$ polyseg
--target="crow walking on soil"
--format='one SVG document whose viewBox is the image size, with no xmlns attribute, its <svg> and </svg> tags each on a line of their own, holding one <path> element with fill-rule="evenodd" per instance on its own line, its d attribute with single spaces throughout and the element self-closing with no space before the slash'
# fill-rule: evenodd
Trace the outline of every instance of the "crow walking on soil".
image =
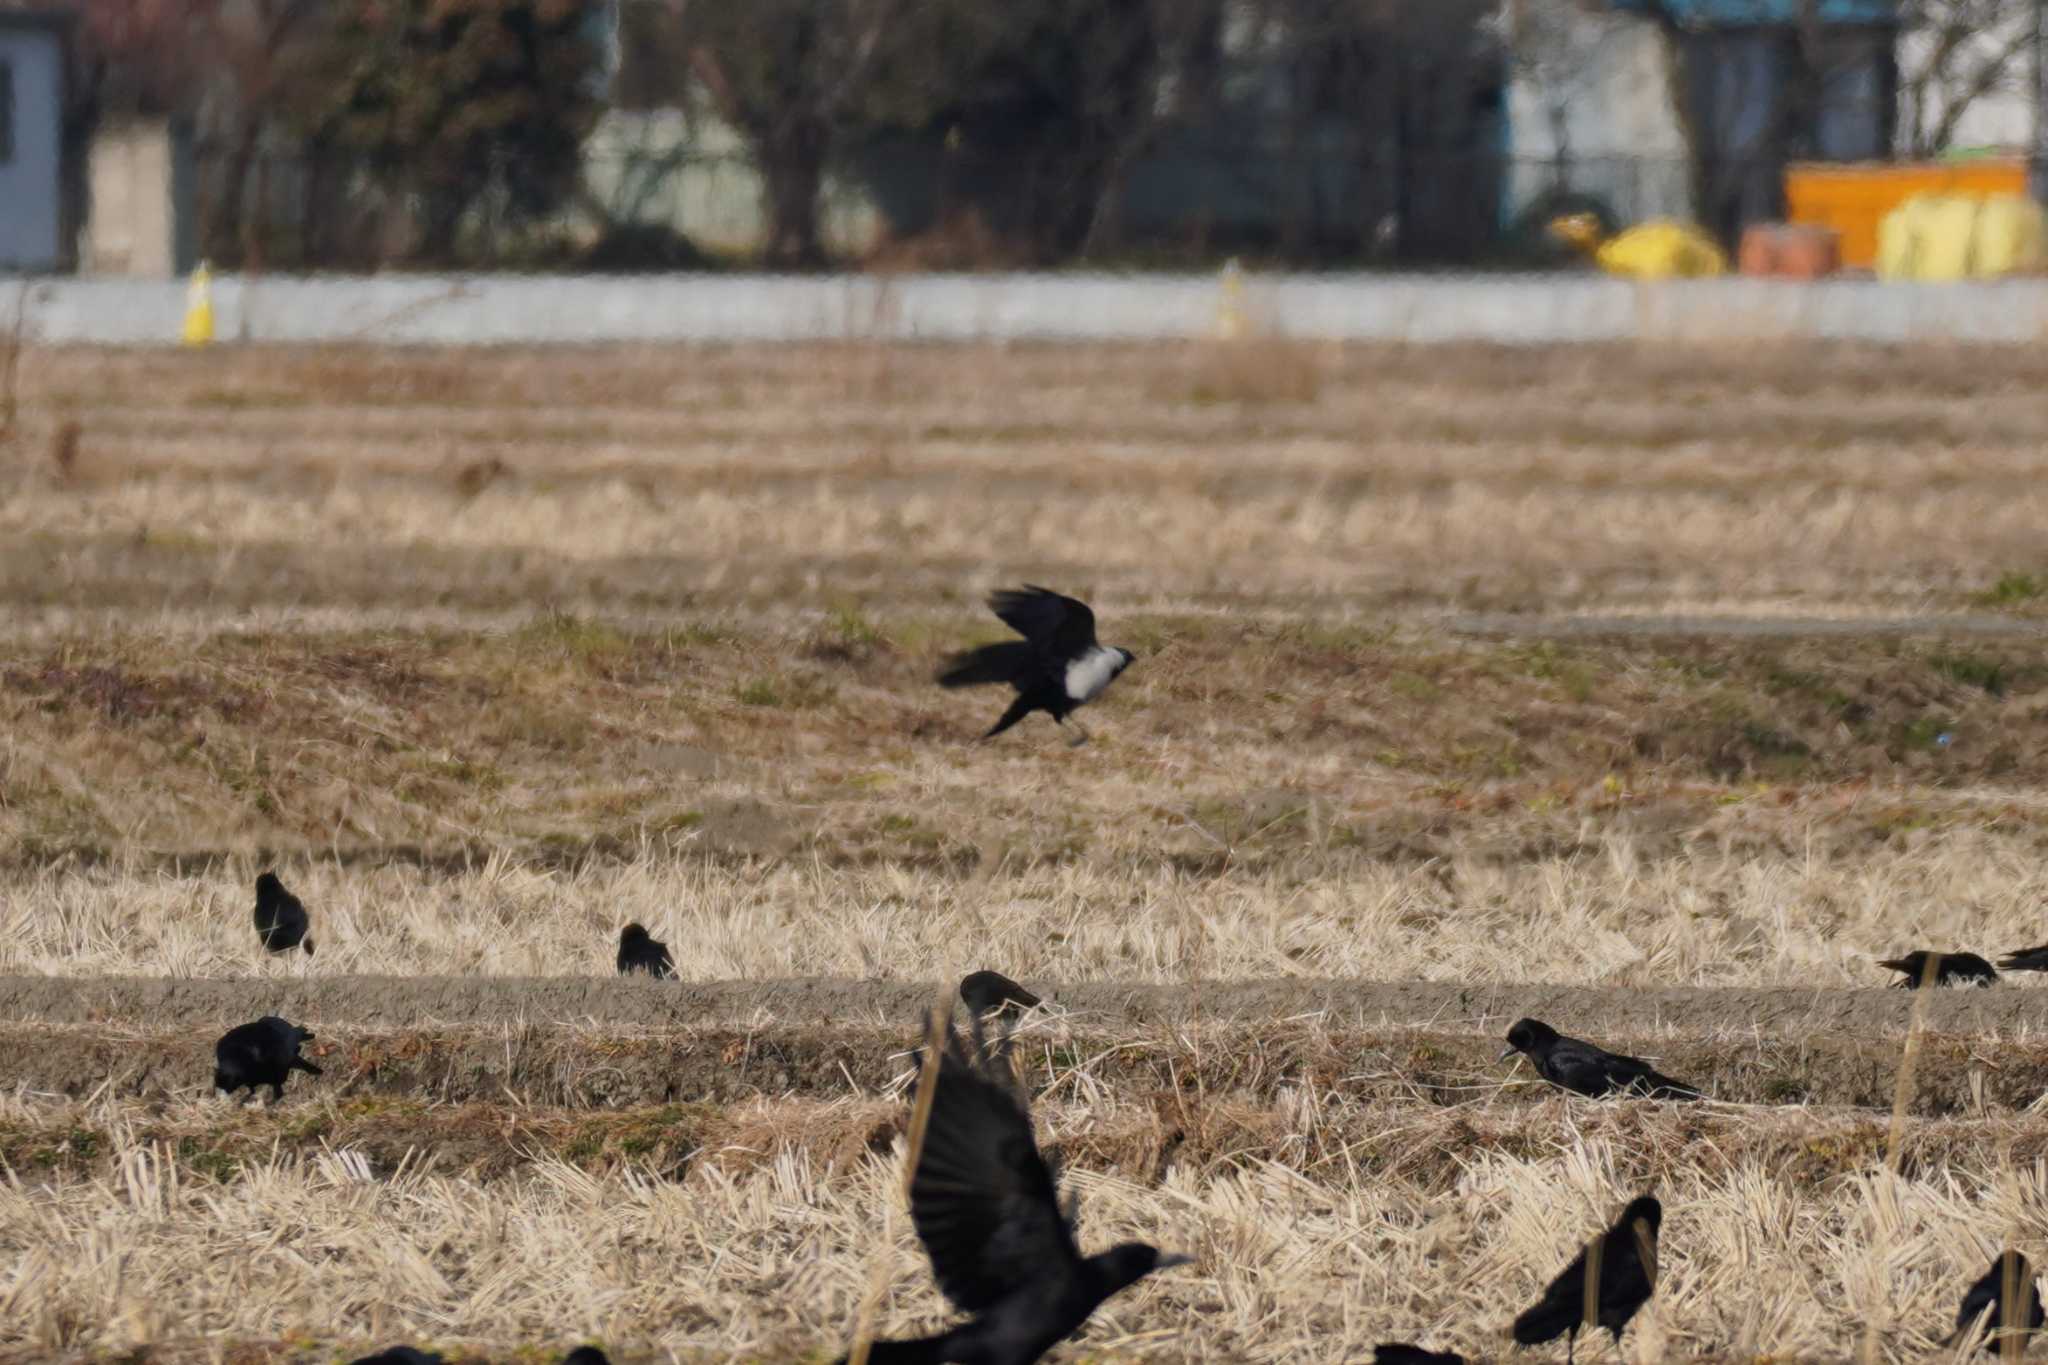
<svg viewBox="0 0 2048 1365">
<path fill-rule="evenodd" d="M 282 1101 L 284 1084 L 291 1071 L 299 1070 L 315 1076 L 323 1074 L 321 1068 L 300 1056 L 301 1045 L 316 1036 L 311 1030 L 299 1028 L 278 1017 L 268 1016 L 229 1030 L 216 1042 L 215 1089 L 230 1095 L 244 1088 L 270 1087 L 273 1101 Z"/>
<path fill-rule="evenodd" d="M 274 872 L 264 872 L 255 882 L 256 897 L 254 924 L 263 947 L 273 954 L 301 946 L 307 955 L 314 954 L 314 942 L 308 934 L 309 917 L 301 901 L 284 887 Z"/>
<path fill-rule="evenodd" d="M 1962 1342 L 1968 1334 L 1981 1328 L 1989 1334 L 1983 1349 L 1998 1350 L 2002 1332 L 2007 1329 L 2007 1292 L 2013 1293 L 2010 1328 L 2021 1337 L 2021 1351 L 2025 1349 L 2025 1338 L 2048 1324 L 2048 1313 L 2044 1313 L 2030 1260 L 2022 1253 L 2009 1249 L 1994 1257 L 1984 1275 L 1967 1290 L 1955 1319 L 1955 1331 L 1946 1344 L 1950 1350 Z"/>
<path fill-rule="evenodd" d="M 1997 972 L 1987 960 L 1977 954 L 1968 952 L 1940 953 L 1934 984 L 1944 986 L 1996 982 Z M 1927 969 L 1930 950 L 1915 950 L 1895 959 L 1879 961 L 1877 965 L 1903 974 L 1901 979 L 1893 983 L 1897 987 L 1913 989 L 1918 987 Z"/>
<path fill-rule="evenodd" d="M 970 1012 L 976 1015 L 1007 1009 L 1024 1010 L 1041 1004 L 1040 998 L 1013 980 L 993 970 L 980 970 L 963 977 L 959 987 L 959 997 Z"/>
<path fill-rule="evenodd" d="M 909 1193 L 912 1218 L 942 1292 L 971 1319 L 934 1337 L 873 1343 L 868 1358 L 875 1365 L 1028 1365 L 1082 1326 L 1102 1302 L 1155 1270 L 1189 1262 L 1142 1243 L 1126 1243 L 1084 1258 L 1074 1240 L 1073 1208 L 1061 1209 L 1055 1173 L 1037 1149 L 1028 1109 L 1011 1073 L 1006 1034 L 993 1048 L 985 1047 L 979 1019 L 972 1023 L 971 1052 L 948 1022 L 929 1117 Z"/>
<path fill-rule="evenodd" d="M 1513 1326 L 1513 1340 L 1522 1345 L 1542 1344 L 1566 1334 L 1569 1361 L 1575 1346 L 1575 1336 L 1582 1326 L 1595 1325 L 1609 1329 L 1618 1348 L 1625 1326 L 1654 1293 L 1657 1274 L 1657 1244 L 1661 1223 L 1661 1203 L 1649 1194 L 1630 1201 L 1612 1227 L 1581 1251 L 1551 1283 L 1537 1303 L 1518 1316 Z M 1589 1251 L 1597 1246 L 1595 1324 L 1586 1323 Z"/>
<path fill-rule="evenodd" d="M 951 657 L 938 675 L 938 683 L 948 688 L 987 684 L 1008 684 L 1016 690 L 1017 697 L 983 738 L 993 738 L 1036 710 L 1044 710 L 1062 725 L 1077 708 L 1096 699 L 1135 658 L 1131 651 L 1097 643 L 1093 611 L 1084 603 L 1033 584 L 1019 590 L 999 590 L 989 598 L 989 608 L 1024 639 L 988 645 Z M 1073 746 L 1087 741 L 1087 730 L 1076 720 Z"/>
<path fill-rule="evenodd" d="M 1609 1052 L 1589 1042 L 1564 1036 L 1540 1021 L 1524 1017 L 1510 1029 L 1500 1061 L 1518 1052 L 1527 1056 L 1545 1080 L 1581 1095 L 1597 1097 L 1620 1091 L 1661 1099 L 1694 1100 L 1704 1097 L 1696 1088 L 1662 1074 L 1640 1058 Z"/>
<path fill-rule="evenodd" d="M 617 969 L 620 974 L 629 974 L 636 971 L 645 972 L 657 978 L 673 978 L 675 974 L 672 956 L 664 943 L 651 937 L 646 929 L 636 921 L 628 924 L 621 932 L 617 955 Z"/>
</svg>

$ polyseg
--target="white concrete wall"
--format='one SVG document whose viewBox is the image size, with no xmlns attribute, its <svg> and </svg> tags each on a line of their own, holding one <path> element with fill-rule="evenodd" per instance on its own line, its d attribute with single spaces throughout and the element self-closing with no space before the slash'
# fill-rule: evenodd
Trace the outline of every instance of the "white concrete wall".
<svg viewBox="0 0 2048 1365">
<path fill-rule="evenodd" d="M 405 277 L 217 279 L 216 336 L 261 341 L 472 345 L 544 343 L 902 340 L 946 342 L 1169 340 L 1215 336 L 1226 301 L 1217 276 L 1005 275 L 912 276 Z M 1248 277 L 1240 306 L 1252 332 L 1308 338 L 1418 342 L 1473 340 L 1513 343 L 1774 339 L 2048 341 L 2048 278 L 1927 285 L 1840 279 L 1813 283 L 1747 278 L 1636 283 L 1597 276 L 1288 276 Z M 176 281 L 72 278 L 40 281 L 29 291 L 29 335 L 44 343 L 175 345 L 185 305 L 185 285 Z M 0 310 L 10 311 L 16 285 L 0 277 Z"/>
<path fill-rule="evenodd" d="M 174 159 L 171 131 L 164 121 L 110 123 L 93 137 L 89 170 L 89 214 L 80 267 L 91 273 L 167 277 L 175 272 Z"/>
</svg>

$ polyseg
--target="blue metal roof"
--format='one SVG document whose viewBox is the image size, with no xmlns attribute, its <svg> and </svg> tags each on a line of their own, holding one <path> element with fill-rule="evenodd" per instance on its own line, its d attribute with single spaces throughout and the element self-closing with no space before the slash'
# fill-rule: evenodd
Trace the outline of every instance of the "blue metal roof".
<svg viewBox="0 0 2048 1365">
<path fill-rule="evenodd" d="M 1699 27 L 1787 24 L 1803 20 L 1811 2 L 1819 22 L 1829 24 L 1888 24 L 1898 22 L 1898 0 L 1611 0 L 1614 10 L 1649 13 L 1662 11 L 1681 24 Z"/>
</svg>

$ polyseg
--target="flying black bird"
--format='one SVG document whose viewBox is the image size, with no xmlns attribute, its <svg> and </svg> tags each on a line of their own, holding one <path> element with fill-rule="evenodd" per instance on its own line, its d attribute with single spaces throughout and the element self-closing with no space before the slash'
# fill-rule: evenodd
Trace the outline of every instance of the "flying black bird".
<svg viewBox="0 0 2048 1365">
<path fill-rule="evenodd" d="M 1130 650 L 1098 644 L 1093 613 L 1086 604 L 1033 584 L 1021 590 L 999 590 L 989 598 L 989 608 L 1024 639 L 983 646 L 948 659 L 936 680 L 946 688 L 999 683 L 1011 685 L 1019 694 L 983 739 L 990 738 L 1010 728 L 1034 710 L 1043 710 L 1061 724 L 1079 707 L 1097 698 L 1136 657 Z M 1089 734 L 1077 720 L 1072 744 L 1085 743 Z"/>
<path fill-rule="evenodd" d="M 256 879 L 255 927 L 264 948 L 273 954 L 300 947 L 310 956 L 314 951 L 314 942 L 308 935 L 309 917 L 300 900 L 284 888 L 274 872 L 265 872 Z"/>
<path fill-rule="evenodd" d="M 625 975 L 639 970 L 657 978 L 673 978 L 675 974 L 672 956 L 664 943 L 651 937 L 646 929 L 637 922 L 631 922 L 622 930 L 616 959 L 618 972 Z"/>
<path fill-rule="evenodd" d="M 1041 1004 L 1040 998 L 1013 980 L 993 970 L 980 970 L 963 977 L 959 987 L 959 997 L 971 1013 L 979 1015 L 994 1011 L 1013 1008 L 1019 1011 Z"/>
<path fill-rule="evenodd" d="M 1436 1352 L 1412 1344 L 1387 1342 L 1375 1346 L 1374 1365 L 1466 1365 L 1465 1358 L 1459 1353 L 1450 1351 Z"/>
<path fill-rule="evenodd" d="M 1554 1084 L 1582 1095 L 1600 1097 L 1616 1091 L 1631 1092 L 1658 1099 L 1691 1100 L 1704 1098 L 1696 1088 L 1661 1074 L 1641 1058 L 1611 1053 L 1589 1042 L 1564 1036 L 1546 1024 L 1524 1017 L 1510 1029 L 1500 1061 L 1519 1051 L 1529 1057 L 1541 1076 Z"/>
<path fill-rule="evenodd" d="M 1150 1244 L 1125 1243 L 1084 1259 L 1075 1244 L 1072 1207 L 1061 1209 L 1054 1170 L 1038 1152 L 1026 1103 L 1016 1088 L 1005 1035 L 994 1048 L 984 1047 L 981 1021 L 975 1019 L 970 1053 L 948 1021 L 928 1123 L 909 1195 L 913 1223 L 928 1253 L 939 1288 L 971 1320 L 933 1337 L 873 1343 L 868 1359 L 876 1365 L 1028 1365 L 1082 1326 L 1101 1302 L 1155 1270 L 1186 1263 L 1192 1258 L 1162 1254 Z"/>
<path fill-rule="evenodd" d="M 2000 959 L 1998 966 L 2005 971 L 2023 970 L 2048 972 L 2048 943 L 2040 946 L 2024 949 L 2009 953 Z"/>
<path fill-rule="evenodd" d="M 1977 954 L 1966 952 L 1942 953 L 1936 972 L 1935 985 L 1944 986 L 1996 981 L 1997 973 L 1989 962 Z M 1930 954 L 1929 950 L 1915 950 L 1895 959 L 1878 961 L 1877 965 L 1903 974 L 1902 978 L 1892 984 L 1902 988 L 1913 989 L 1918 987 L 1925 972 Z"/>
<path fill-rule="evenodd" d="M 2024 1351 L 2024 1337 L 2048 1324 L 2048 1313 L 2044 1313 L 2031 1265 L 2023 1253 L 2008 1249 L 1992 1259 L 1988 1271 L 1966 1292 L 1956 1317 L 1956 1329 L 1946 1345 L 1951 1349 L 1981 1325 L 1989 1334 L 1983 1349 L 1997 1349 L 2005 1322 L 2005 1291 L 2008 1279 L 2018 1294 L 2023 1311 L 2014 1311 L 2014 1330 L 2020 1334 Z"/>
<path fill-rule="evenodd" d="M 1613 1226 L 1601 1235 L 1597 1290 L 1597 1325 L 1609 1329 L 1617 1346 L 1629 1321 L 1654 1292 L 1657 1272 L 1657 1240 L 1661 1224 L 1661 1203 L 1653 1196 L 1647 1195 L 1631 1200 Z M 1577 1332 L 1584 1324 L 1588 1249 L 1584 1248 L 1550 1284 L 1538 1302 L 1518 1316 L 1512 1328 L 1515 1342 L 1533 1346 L 1566 1334 L 1570 1361 Z"/>
<path fill-rule="evenodd" d="M 282 1101 L 284 1083 L 292 1069 L 315 1075 L 323 1074 L 321 1068 L 299 1056 L 302 1044 L 316 1036 L 311 1030 L 299 1028 L 278 1017 L 268 1016 L 229 1030 L 216 1043 L 215 1089 L 231 1095 L 245 1087 L 253 1091 L 262 1084 L 271 1087 L 273 1101 Z"/>
<path fill-rule="evenodd" d="M 610 1365 L 608 1358 L 603 1351 L 594 1346 L 585 1345 L 575 1349 L 564 1357 L 560 1365 Z"/>
<path fill-rule="evenodd" d="M 350 1365 L 444 1365 L 444 1358 L 436 1353 L 423 1352 L 408 1346 L 395 1346 L 377 1354 L 359 1358 Z"/>
</svg>

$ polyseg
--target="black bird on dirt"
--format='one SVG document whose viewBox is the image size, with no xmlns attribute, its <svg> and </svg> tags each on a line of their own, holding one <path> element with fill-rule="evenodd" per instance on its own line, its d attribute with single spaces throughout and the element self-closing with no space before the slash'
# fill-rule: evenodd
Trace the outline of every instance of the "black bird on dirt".
<svg viewBox="0 0 2048 1365">
<path fill-rule="evenodd" d="M 560 1365 L 610 1365 L 608 1358 L 603 1351 L 594 1346 L 587 1345 L 576 1348 L 564 1357 Z"/>
<path fill-rule="evenodd" d="M 2005 971 L 2027 971 L 2048 972 L 2048 944 L 2010 952 L 2000 959 L 1998 966 Z"/>
<path fill-rule="evenodd" d="M 1654 1293 L 1657 1271 L 1657 1246 L 1662 1214 L 1660 1201 L 1649 1194 L 1631 1200 L 1615 1223 L 1597 1241 L 1600 1250 L 1597 1274 L 1597 1326 L 1609 1329 L 1618 1348 L 1625 1326 Z M 1567 1335 L 1568 1362 L 1572 1357 L 1577 1332 L 1585 1323 L 1588 1244 L 1550 1284 L 1538 1302 L 1518 1316 L 1513 1325 L 1513 1339 L 1520 1345 L 1537 1345 Z"/>
<path fill-rule="evenodd" d="M 1025 638 L 983 646 L 948 658 L 936 680 L 946 688 L 988 684 L 1009 684 L 1019 694 L 983 739 L 1000 734 L 1035 710 L 1044 710 L 1062 725 L 1075 710 L 1097 698 L 1136 657 L 1130 650 L 1097 643 L 1093 612 L 1086 604 L 1032 584 L 1020 590 L 998 590 L 987 603 L 996 616 Z M 1071 746 L 1087 742 L 1088 732 L 1077 720 Z"/>
<path fill-rule="evenodd" d="M 396 1346 L 376 1354 L 358 1358 L 350 1365 L 444 1365 L 444 1358 L 438 1353 L 423 1352 L 408 1346 Z"/>
<path fill-rule="evenodd" d="M 1102 1302 L 1155 1270 L 1191 1262 L 1186 1256 L 1164 1255 L 1147 1243 L 1126 1243 L 1084 1258 L 1074 1241 L 1074 1207 L 1061 1207 L 1055 1173 L 1037 1149 L 1027 1105 L 1011 1071 L 1007 1032 L 988 1047 L 977 1018 L 967 1047 L 948 1020 L 928 1122 L 909 1194 L 912 1218 L 943 1294 L 971 1319 L 934 1337 L 873 1342 L 868 1358 L 875 1365 L 1028 1365 L 1082 1326 Z"/>
<path fill-rule="evenodd" d="M 314 941 L 308 934 L 309 917 L 301 901 L 284 887 L 274 872 L 267 871 L 256 878 L 255 927 L 264 948 L 275 955 L 300 946 L 308 956 L 314 954 Z"/>
<path fill-rule="evenodd" d="M 268 1016 L 231 1029 L 216 1042 L 215 1089 L 230 1095 L 245 1087 L 253 1092 L 258 1086 L 269 1085 L 273 1101 L 282 1101 L 284 1083 L 291 1071 L 297 1070 L 318 1076 L 323 1069 L 299 1056 L 303 1043 L 316 1037 L 312 1030 L 299 1028 L 278 1017 Z"/>
<path fill-rule="evenodd" d="M 647 930 L 637 922 L 631 922 L 622 930 L 616 959 L 618 972 L 625 975 L 639 970 L 657 978 L 673 978 L 675 974 L 673 960 L 668 948 L 664 943 L 651 937 Z"/>
<path fill-rule="evenodd" d="M 969 1011 L 977 1016 L 995 1011 L 1013 1009 L 1020 1012 L 1041 1004 L 1040 998 L 1013 980 L 993 970 L 982 970 L 967 974 L 959 984 L 959 996 Z"/>
<path fill-rule="evenodd" d="M 1564 1036 L 1545 1023 L 1524 1017 L 1510 1029 L 1500 1061 L 1518 1052 L 1527 1056 L 1544 1079 L 1583 1096 L 1598 1097 L 1619 1091 L 1670 1100 L 1697 1100 L 1705 1097 L 1695 1087 L 1661 1074 L 1641 1058 L 1609 1052 L 1589 1042 Z"/>
<path fill-rule="evenodd" d="M 1967 952 L 1939 953 L 1940 960 L 1936 970 L 1935 985 L 1942 986 L 1992 983 L 1997 980 L 1997 972 L 1987 960 L 1976 954 Z M 1878 961 L 1877 965 L 1903 974 L 1893 985 L 1902 988 L 1913 989 L 1918 987 L 1927 969 L 1930 950 L 1916 950 L 1894 959 Z"/>
<path fill-rule="evenodd" d="M 1413 1344 L 1388 1342 L 1376 1345 L 1374 1355 L 1374 1365 L 1466 1365 L 1465 1359 L 1460 1353 L 1449 1351 L 1431 1351 Z"/>
<path fill-rule="evenodd" d="M 1955 1330 L 1945 1346 L 1952 1349 L 1980 1327 L 1989 1334 L 1982 1349 L 1997 1351 L 2005 1326 L 2007 1285 L 2016 1293 L 2012 1330 L 2021 1337 L 2021 1351 L 2025 1350 L 2025 1337 L 2048 1325 L 2031 1264 L 2024 1254 L 2009 1248 L 1993 1258 L 1985 1274 L 1967 1290 L 1956 1317 Z"/>
</svg>

